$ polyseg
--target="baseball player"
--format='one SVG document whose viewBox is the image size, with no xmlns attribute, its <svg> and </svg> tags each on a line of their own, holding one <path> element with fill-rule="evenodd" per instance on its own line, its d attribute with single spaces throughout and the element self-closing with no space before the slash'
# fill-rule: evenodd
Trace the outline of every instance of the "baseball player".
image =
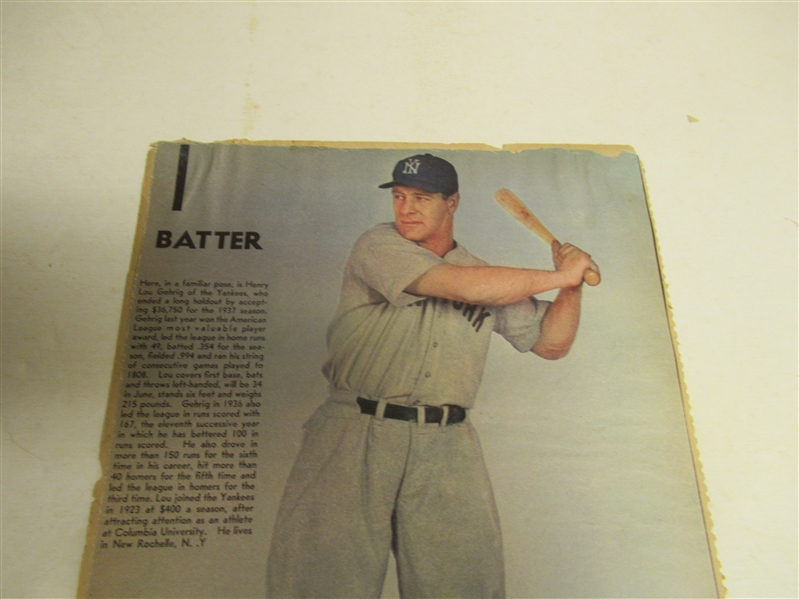
<svg viewBox="0 0 799 599">
<path fill-rule="evenodd" d="M 483 372 L 491 332 L 500 334 L 520 352 L 530 351 L 549 360 L 566 355 L 578 329 L 583 271 L 597 267 L 586 253 L 571 245 L 553 243 L 554 271 L 487 266 L 453 239 L 453 219 L 459 200 L 457 173 L 449 162 L 426 153 L 399 161 L 390 182 L 379 187 L 391 188 L 395 221 L 371 228 L 357 240 L 345 268 L 339 307 L 328 331 L 329 358 L 322 369 L 330 384 L 330 396 L 306 424 L 303 445 L 285 488 L 274 531 L 268 563 L 268 592 L 270 597 L 380 597 L 390 550 L 395 553 L 401 597 L 504 597 L 504 573 L 500 525 L 478 438 L 469 418 Z M 553 289 L 560 289 L 554 302 L 537 301 L 533 295 Z"/>
</svg>

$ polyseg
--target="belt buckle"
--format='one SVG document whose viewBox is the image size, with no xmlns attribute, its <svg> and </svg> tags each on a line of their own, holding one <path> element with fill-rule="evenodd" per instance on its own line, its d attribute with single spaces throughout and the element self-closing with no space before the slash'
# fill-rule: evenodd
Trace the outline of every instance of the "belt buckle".
<svg viewBox="0 0 799 599">
<path fill-rule="evenodd" d="M 432 406 L 428 405 L 419 407 L 424 407 L 424 424 L 437 424 L 440 429 L 448 425 L 449 413 L 449 405 L 445 404 L 438 406 Z M 427 419 L 428 410 L 430 410 L 430 420 Z M 419 412 L 419 416 L 421 416 L 422 412 Z"/>
</svg>

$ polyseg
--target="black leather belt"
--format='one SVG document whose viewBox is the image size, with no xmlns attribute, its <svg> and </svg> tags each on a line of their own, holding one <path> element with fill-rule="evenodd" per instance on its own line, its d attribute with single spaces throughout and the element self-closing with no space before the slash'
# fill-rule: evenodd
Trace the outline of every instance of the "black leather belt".
<svg viewBox="0 0 799 599">
<path fill-rule="evenodd" d="M 397 404 L 387 403 L 383 414 L 385 418 L 401 420 L 411 422 L 417 422 L 419 410 L 415 407 L 401 405 Z M 448 413 L 445 425 L 457 424 L 463 422 L 466 418 L 466 409 L 460 406 L 447 403 Z M 424 405 L 425 423 L 433 423 L 440 424 L 444 415 L 444 408 L 440 406 L 434 406 Z M 378 402 L 374 400 L 370 400 L 362 397 L 358 397 L 357 402 L 360 407 L 362 414 L 375 415 L 377 411 Z"/>
</svg>

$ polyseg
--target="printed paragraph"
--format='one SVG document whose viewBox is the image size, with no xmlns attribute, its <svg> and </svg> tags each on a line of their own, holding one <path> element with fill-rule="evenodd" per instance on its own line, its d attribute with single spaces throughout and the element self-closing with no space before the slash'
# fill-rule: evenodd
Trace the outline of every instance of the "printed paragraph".
<svg viewBox="0 0 799 599">
<path fill-rule="evenodd" d="M 123 378 L 120 382 L 116 432 L 110 441 L 109 478 L 101 521 L 100 549 L 203 548 L 219 539 L 253 534 L 258 486 L 259 441 L 269 285 L 260 281 L 209 281 L 201 280 L 159 281 L 141 279 L 135 291 Z"/>
</svg>

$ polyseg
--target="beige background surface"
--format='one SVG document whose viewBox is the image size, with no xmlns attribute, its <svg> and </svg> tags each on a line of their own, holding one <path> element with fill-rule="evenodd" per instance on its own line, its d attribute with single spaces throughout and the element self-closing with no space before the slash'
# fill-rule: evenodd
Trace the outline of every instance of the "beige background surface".
<svg viewBox="0 0 799 599">
<path fill-rule="evenodd" d="M 3 2 L 3 336 L 3 597 L 65 597 L 74 595 L 92 485 L 100 473 L 97 452 L 147 144 L 182 137 L 203 141 L 231 138 L 480 142 L 625 143 L 633 146 L 644 162 L 715 524 L 718 553 L 731 597 L 797 597 L 796 493 L 797 357 L 797 5 L 793 3 L 55 3 Z"/>
</svg>

